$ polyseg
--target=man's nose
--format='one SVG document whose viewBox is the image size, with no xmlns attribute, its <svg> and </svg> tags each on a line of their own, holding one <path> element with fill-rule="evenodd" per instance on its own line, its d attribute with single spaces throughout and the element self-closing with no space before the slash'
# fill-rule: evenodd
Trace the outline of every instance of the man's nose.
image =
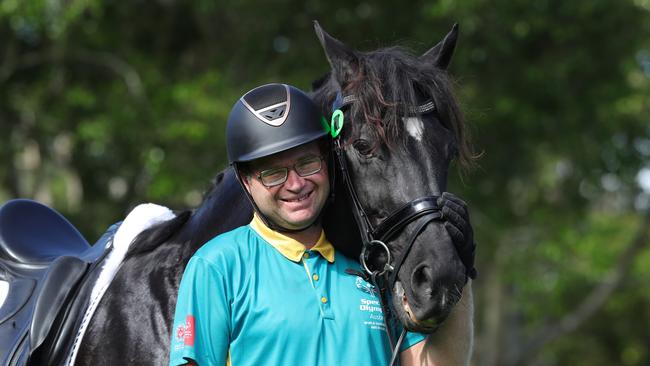
<svg viewBox="0 0 650 366">
<path fill-rule="evenodd" d="M 299 191 L 303 186 L 305 182 L 304 178 L 298 175 L 294 169 L 289 169 L 287 179 L 284 185 L 286 189 L 294 191 Z"/>
</svg>

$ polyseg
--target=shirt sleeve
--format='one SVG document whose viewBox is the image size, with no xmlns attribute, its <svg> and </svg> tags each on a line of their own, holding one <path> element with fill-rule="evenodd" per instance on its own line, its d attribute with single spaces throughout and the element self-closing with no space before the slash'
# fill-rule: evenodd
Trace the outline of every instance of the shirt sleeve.
<svg viewBox="0 0 650 366">
<path fill-rule="evenodd" d="M 172 331 L 170 351 L 170 366 L 185 364 L 189 359 L 193 360 L 201 366 L 214 365 L 225 365 L 230 342 L 230 304 L 227 284 L 223 275 L 215 266 L 203 258 L 194 256 L 190 259 L 181 280 L 176 306 Z"/>
<path fill-rule="evenodd" d="M 420 333 L 407 331 L 403 341 L 400 347 L 400 353 L 407 349 L 417 344 L 426 339 L 427 335 Z M 393 322 L 391 328 L 393 332 L 395 340 L 396 342 L 399 337 L 403 329 L 404 329 L 402 325 L 396 318 L 392 318 Z"/>
<path fill-rule="evenodd" d="M 426 339 L 426 335 L 421 333 L 411 332 L 407 332 L 404 340 L 400 348 L 400 352 L 401 352 L 417 344 Z"/>
</svg>

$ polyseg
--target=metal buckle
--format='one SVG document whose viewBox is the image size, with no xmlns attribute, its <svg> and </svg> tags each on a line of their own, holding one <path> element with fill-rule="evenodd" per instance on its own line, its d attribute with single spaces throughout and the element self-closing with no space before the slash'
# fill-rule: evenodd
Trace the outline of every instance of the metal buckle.
<svg viewBox="0 0 650 366">
<path fill-rule="evenodd" d="M 371 240 L 368 244 L 363 246 L 360 257 L 360 261 L 363 269 L 369 274 L 372 275 L 375 271 L 370 270 L 366 263 L 367 253 L 369 249 L 373 246 L 379 246 L 384 249 L 387 255 L 387 260 L 385 264 L 383 269 L 375 275 L 382 275 L 387 272 L 391 272 L 395 269 L 390 264 L 392 260 L 390 251 L 386 244 L 379 240 Z"/>
</svg>

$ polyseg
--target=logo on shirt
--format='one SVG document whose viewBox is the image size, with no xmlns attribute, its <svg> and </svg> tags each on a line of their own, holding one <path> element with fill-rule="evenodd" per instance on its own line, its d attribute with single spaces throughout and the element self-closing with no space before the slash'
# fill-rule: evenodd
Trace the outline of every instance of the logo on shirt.
<svg viewBox="0 0 650 366">
<path fill-rule="evenodd" d="M 376 296 L 377 294 L 375 287 L 371 284 L 365 281 L 360 277 L 356 277 L 356 282 L 355 284 L 358 289 L 368 294 Z"/>
<path fill-rule="evenodd" d="M 367 319 L 363 323 L 372 329 L 385 331 L 385 326 L 383 322 L 384 318 L 381 305 L 378 299 L 363 299 L 363 297 L 360 301 L 359 310 L 367 314 Z"/>
<path fill-rule="evenodd" d="M 193 315 L 187 315 L 185 323 L 178 326 L 176 330 L 176 336 L 177 340 L 182 341 L 185 346 L 194 346 L 195 332 L 195 319 Z"/>
</svg>

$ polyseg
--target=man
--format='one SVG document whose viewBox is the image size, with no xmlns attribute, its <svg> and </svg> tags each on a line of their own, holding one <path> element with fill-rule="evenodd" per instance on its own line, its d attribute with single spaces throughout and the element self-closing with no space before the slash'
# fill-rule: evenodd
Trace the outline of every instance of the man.
<svg viewBox="0 0 650 366">
<path fill-rule="evenodd" d="M 170 359 L 171 365 L 185 364 L 214 365 L 232 364 L 241 365 L 386 365 L 390 358 L 390 346 L 384 330 L 364 324 L 369 313 L 358 310 L 362 298 L 370 304 L 378 299 L 374 293 L 357 290 L 358 277 L 345 273 L 347 268 L 360 268 L 358 263 L 338 253 L 324 235 L 319 217 L 329 197 L 328 148 L 319 110 L 303 91 L 283 84 L 268 84 L 249 91 L 234 106 L 229 117 L 226 136 L 228 156 L 256 212 L 250 224 L 218 236 L 208 242 L 190 259 L 181 282 L 175 316 Z M 402 347 L 402 364 L 419 364 L 436 345 L 425 345 L 425 335 L 408 333 Z"/>
</svg>

